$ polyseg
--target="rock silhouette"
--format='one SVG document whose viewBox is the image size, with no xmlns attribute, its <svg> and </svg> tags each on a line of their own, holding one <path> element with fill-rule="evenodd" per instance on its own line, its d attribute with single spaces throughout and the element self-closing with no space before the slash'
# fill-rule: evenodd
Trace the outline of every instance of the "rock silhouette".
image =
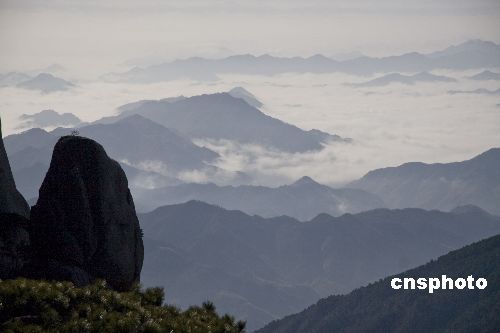
<svg viewBox="0 0 500 333">
<path fill-rule="evenodd" d="M 117 162 L 108 157 L 103 147 L 94 141 L 83 137 L 75 136 L 66 136 L 59 139 L 55 146 L 50 166 L 39 192 L 39 198 L 36 205 L 32 207 L 30 234 L 33 254 L 31 272 L 38 278 L 61 280 L 70 280 L 80 287 L 97 278 L 105 279 L 111 287 L 117 290 L 126 290 L 139 280 L 144 254 L 141 231 L 125 173 Z"/>
<path fill-rule="evenodd" d="M 17 191 L 14 179 L 11 170 L 9 162 L 2 139 L 0 143 L 0 213 L 9 213 L 18 215 L 28 219 L 29 217 L 29 207 L 27 203 L 20 193 Z M 1 127 L 1 118 L 0 121 L 0 140 L 2 136 Z"/>
<path fill-rule="evenodd" d="M 29 237 L 27 229 L 29 214 L 29 206 L 21 194 L 17 191 L 3 142 L 1 130 L 1 119 L 0 121 L 0 279 L 10 278 L 19 274 L 25 262 L 25 250 L 29 244 Z"/>
</svg>

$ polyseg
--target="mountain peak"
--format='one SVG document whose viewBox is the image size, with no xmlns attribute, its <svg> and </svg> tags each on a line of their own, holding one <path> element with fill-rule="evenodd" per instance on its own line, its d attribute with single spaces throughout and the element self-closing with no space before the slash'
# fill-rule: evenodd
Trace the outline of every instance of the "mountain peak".
<svg viewBox="0 0 500 333">
<path fill-rule="evenodd" d="M 292 186 L 297 186 L 314 185 L 321 185 L 310 177 L 308 176 L 303 176 L 292 184 Z"/>
<path fill-rule="evenodd" d="M 28 89 L 39 90 L 42 92 L 47 93 L 66 90 L 74 86 L 71 82 L 65 80 L 48 73 L 41 73 L 32 79 L 17 84 L 17 87 Z"/>
<path fill-rule="evenodd" d="M 472 39 L 459 44 L 450 46 L 440 51 L 434 52 L 427 55 L 432 58 L 440 57 L 445 56 L 455 56 L 463 52 L 468 53 L 475 53 L 494 52 L 498 52 L 500 45 L 490 41 L 486 41 L 479 39 Z"/>
<path fill-rule="evenodd" d="M 235 87 L 226 93 L 230 95 L 235 98 L 239 98 L 243 100 L 248 104 L 253 107 L 258 108 L 262 107 L 263 105 L 254 95 L 244 88 L 239 86 Z"/>
<path fill-rule="evenodd" d="M 49 73 L 41 73 L 36 76 L 36 77 L 42 79 L 51 79 L 56 77 Z"/>
<path fill-rule="evenodd" d="M 500 73 L 493 72 L 488 70 L 485 70 L 475 75 L 467 77 L 470 79 L 477 80 L 500 80 Z"/>
<path fill-rule="evenodd" d="M 333 60 L 321 54 L 313 54 L 315 55 L 311 56 L 308 58 L 306 58 L 310 60 L 319 61 L 332 62 Z"/>
</svg>

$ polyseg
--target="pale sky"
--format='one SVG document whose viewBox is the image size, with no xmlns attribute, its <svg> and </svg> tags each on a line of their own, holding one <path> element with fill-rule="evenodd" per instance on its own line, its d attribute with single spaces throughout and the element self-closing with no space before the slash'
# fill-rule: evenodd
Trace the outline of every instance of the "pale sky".
<svg viewBox="0 0 500 333">
<path fill-rule="evenodd" d="M 290 56 L 300 55 L 305 56 L 321 53 L 329 56 L 339 53 L 358 51 L 370 55 L 385 55 L 416 51 L 431 51 L 476 38 L 500 42 L 500 2 L 493 0 L 455 0 L 433 1 L 384 0 L 372 1 L 350 0 L 311 0 L 307 1 L 287 0 L 260 0 L 244 1 L 216 0 L 134 1 L 0 0 L 0 43 L 2 50 L 0 57 L 0 71 L 36 69 L 56 63 L 87 75 L 98 75 L 108 71 L 136 64 L 156 63 L 181 57 L 197 56 L 216 57 L 245 53 Z"/>
</svg>

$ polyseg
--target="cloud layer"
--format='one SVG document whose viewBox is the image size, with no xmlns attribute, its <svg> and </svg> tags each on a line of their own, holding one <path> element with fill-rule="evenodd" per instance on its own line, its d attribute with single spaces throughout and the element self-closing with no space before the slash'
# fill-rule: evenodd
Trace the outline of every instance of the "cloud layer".
<svg viewBox="0 0 500 333">
<path fill-rule="evenodd" d="M 143 99 L 157 99 L 181 95 L 192 95 L 225 91 L 237 86 L 243 86 L 264 103 L 263 112 L 307 130 L 314 128 L 354 139 L 353 144 L 330 144 L 321 152 L 298 154 L 287 154 L 252 145 L 243 145 L 232 142 L 199 140 L 198 144 L 207 146 L 223 156 L 214 165 L 220 169 L 208 169 L 204 171 L 191 171 L 178 175 L 186 181 L 213 181 L 226 184 L 233 180 L 242 182 L 240 171 L 252 177 L 249 181 L 255 184 L 279 185 L 307 175 L 329 184 L 340 184 L 361 176 L 371 169 L 397 165 L 408 161 L 447 162 L 467 159 L 483 151 L 500 144 L 500 113 L 497 96 L 473 94 L 447 94 L 447 90 L 471 90 L 479 88 L 498 89 L 498 82 L 479 82 L 464 78 L 476 72 L 442 72 L 435 73 L 457 78 L 458 82 L 435 84 L 420 83 L 412 86 L 393 84 L 385 87 L 369 88 L 352 88 L 344 83 L 366 82 L 367 78 L 335 74 L 321 75 L 304 74 L 300 75 L 290 74 L 271 77 L 249 76 L 223 76 L 220 81 L 205 83 L 190 81 L 176 81 L 149 85 L 129 84 L 85 83 L 70 91 L 43 95 L 35 92 L 12 88 L 0 88 L 0 111 L 5 135 L 17 131 L 18 116 L 24 113 L 31 114 L 50 108 L 60 112 L 72 112 L 85 121 L 92 121 L 116 112 L 115 108 L 125 103 Z"/>
</svg>

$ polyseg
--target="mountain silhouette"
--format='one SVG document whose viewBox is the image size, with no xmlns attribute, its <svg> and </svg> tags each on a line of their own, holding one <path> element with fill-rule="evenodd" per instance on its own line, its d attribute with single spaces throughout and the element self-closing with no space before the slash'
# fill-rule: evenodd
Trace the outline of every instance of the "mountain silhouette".
<svg viewBox="0 0 500 333">
<path fill-rule="evenodd" d="M 500 234 L 449 253 L 427 264 L 384 279 L 354 291 L 344 296 L 331 296 L 322 300 L 299 313 L 271 323 L 255 333 L 313 332 L 317 333 L 360 332 L 496 332 L 500 326 L 500 321 L 496 305 L 500 296 L 500 291 L 497 282 L 500 275 L 500 267 L 497 260 L 500 255 Z M 441 279 L 442 274 L 454 279 L 465 278 L 471 275 L 476 279 L 485 278 L 489 285 L 484 289 L 438 290 L 431 294 L 424 290 L 393 290 L 390 285 L 392 277 L 411 277 L 415 279 L 422 278 L 436 277 Z"/>
<path fill-rule="evenodd" d="M 325 213 L 336 216 L 346 213 L 356 213 L 361 211 L 384 207 L 383 201 L 376 196 L 361 190 L 344 188 L 334 189 L 316 182 L 308 177 L 303 177 L 294 183 L 274 188 L 269 187 L 244 185 L 238 186 L 218 186 L 214 184 L 183 184 L 156 189 L 136 191 L 135 195 L 137 207 L 141 211 L 149 211 L 157 207 L 169 204 L 181 203 L 192 200 L 202 201 L 229 209 L 241 210 L 249 214 L 254 214 L 266 217 L 272 217 L 286 215 L 305 221 L 310 219 L 321 213 Z"/>
<path fill-rule="evenodd" d="M 33 90 L 37 90 L 43 93 L 50 93 L 58 91 L 65 91 L 75 86 L 70 82 L 54 76 L 52 74 L 44 73 L 40 73 L 35 77 L 31 79 L 18 83 L 16 87 Z"/>
<path fill-rule="evenodd" d="M 5 279 L 14 277 L 19 274 L 27 260 L 25 256 L 26 249 L 29 245 L 29 236 L 28 231 L 30 212 L 29 206 L 26 201 L 17 189 L 2 139 L 1 122 L 0 118 L 0 279 Z"/>
<path fill-rule="evenodd" d="M 138 114 L 177 131 L 190 138 L 195 139 L 233 140 L 245 144 L 257 144 L 287 152 L 303 152 L 313 150 L 321 150 L 324 142 L 333 141 L 346 141 L 338 136 L 324 133 L 322 137 L 318 136 L 316 132 L 309 132 L 266 115 L 240 98 L 235 98 L 227 93 L 209 94 L 174 100 L 145 101 L 135 104 L 135 108 L 128 104 L 126 108 L 126 115 Z M 113 121 L 121 117 L 117 116 Z"/>
<path fill-rule="evenodd" d="M 495 90 L 490 90 L 482 88 L 477 88 L 479 89 L 471 90 L 451 90 L 446 93 L 453 95 L 458 94 L 473 94 L 492 95 L 500 95 L 500 88 Z"/>
<path fill-rule="evenodd" d="M 500 218 L 483 212 L 468 209 L 464 212 L 450 213 L 417 209 L 390 210 L 380 209 L 352 215 L 348 214 L 335 218 L 323 213 L 306 223 L 287 217 L 265 219 L 195 201 L 182 204 L 161 207 L 149 213 L 139 215 L 145 238 L 146 257 L 141 280 L 146 286 L 163 285 L 170 293 L 170 299 L 181 306 L 211 298 L 222 312 L 230 309 L 237 317 L 248 320 L 249 330 L 261 327 L 268 322 L 307 307 L 321 297 L 347 292 L 386 276 L 420 265 L 449 251 L 500 232 Z"/>
<path fill-rule="evenodd" d="M 210 81 L 219 79 L 217 75 L 229 73 L 234 74 L 271 75 L 286 73 L 326 73 L 341 72 L 362 75 L 372 75 L 376 73 L 403 72 L 420 72 L 438 69 L 452 69 L 459 70 L 500 67 L 500 45 L 488 41 L 476 40 L 472 40 L 448 47 L 442 50 L 425 54 L 414 52 L 378 58 L 365 56 L 339 61 L 320 55 L 316 55 L 309 57 L 277 57 L 266 54 L 259 56 L 247 54 L 231 56 L 219 59 L 207 59 L 198 57 L 178 60 L 142 68 L 136 67 L 124 73 L 113 73 L 105 75 L 105 79 L 113 81 L 146 82 L 156 82 L 187 78 L 203 81 Z"/>
<path fill-rule="evenodd" d="M 219 156 L 215 152 L 195 145 L 187 138 L 152 121 L 138 115 L 134 115 L 110 124 L 96 124 L 88 125 L 78 128 L 79 133 L 102 143 L 111 156 L 129 167 L 124 167 L 130 179 L 130 184 L 140 184 L 144 182 L 144 186 L 157 180 L 156 186 L 172 185 L 178 183 L 174 176 L 177 171 L 187 169 L 214 168 L 206 164 Z M 30 199 L 37 195 L 41 180 L 48 168 L 52 150 L 59 137 L 69 134 L 73 129 L 59 128 L 51 132 L 40 129 L 31 129 L 22 133 L 9 136 L 5 138 L 5 146 L 11 162 L 13 172 L 16 179 L 21 179 L 20 192 Z M 27 181 L 29 179 L 37 180 L 37 182 Z"/>
<path fill-rule="evenodd" d="M 369 81 L 357 84 L 352 84 L 352 86 L 357 87 L 372 87 L 385 86 L 390 84 L 397 83 L 411 85 L 422 82 L 456 82 L 455 79 L 443 76 L 439 76 L 426 72 L 423 72 L 416 74 L 408 76 L 409 75 L 403 75 L 398 73 L 394 73 L 379 77 Z"/>
<path fill-rule="evenodd" d="M 450 210 L 457 206 L 472 204 L 480 207 L 494 214 L 500 214 L 500 171 L 500 148 L 493 148 L 471 159 L 462 162 L 426 164 L 417 162 L 407 163 L 397 167 L 384 168 L 371 171 L 360 179 L 349 184 L 350 187 L 362 189 L 380 196 L 389 208 L 417 207 L 427 209 Z"/>
<path fill-rule="evenodd" d="M 256 108 L 261 108 L 263 105 L 255 96 L 245 89 L 241 87 L 236 87 L 227 92 L 227 93 L 233 97 L 243 99 L 246 103 Z"/>
<path fill-rule="evenodd" d="M 29 80 L 33 78 L 32 77 L 24 73 L 16 72 L 10 72 L 8 73 L 0 74 L 0 87 L 16 86 L 18 84 Z"/>
<path fill-rule="evenodd" d="M 500 73 L 491 72 L 491 71 L 486 70 L 482 72 L 469 77 L 467 78 L 474 80 L 500 80 Z"/>
<path fill-rule="evenodd" d="M 21 115 L 19 118 L 22 122 L 19 128 L 33 127 L 44 128 L 49 127 L 70 126 L 74 126 L 79 125 L 82 121 L 78 117 L 71 113 L 63 113 L 61 114 L 53 110 L 44 110 L 42 111 L 31 115 L 25 114 Z"/>
</svg>

